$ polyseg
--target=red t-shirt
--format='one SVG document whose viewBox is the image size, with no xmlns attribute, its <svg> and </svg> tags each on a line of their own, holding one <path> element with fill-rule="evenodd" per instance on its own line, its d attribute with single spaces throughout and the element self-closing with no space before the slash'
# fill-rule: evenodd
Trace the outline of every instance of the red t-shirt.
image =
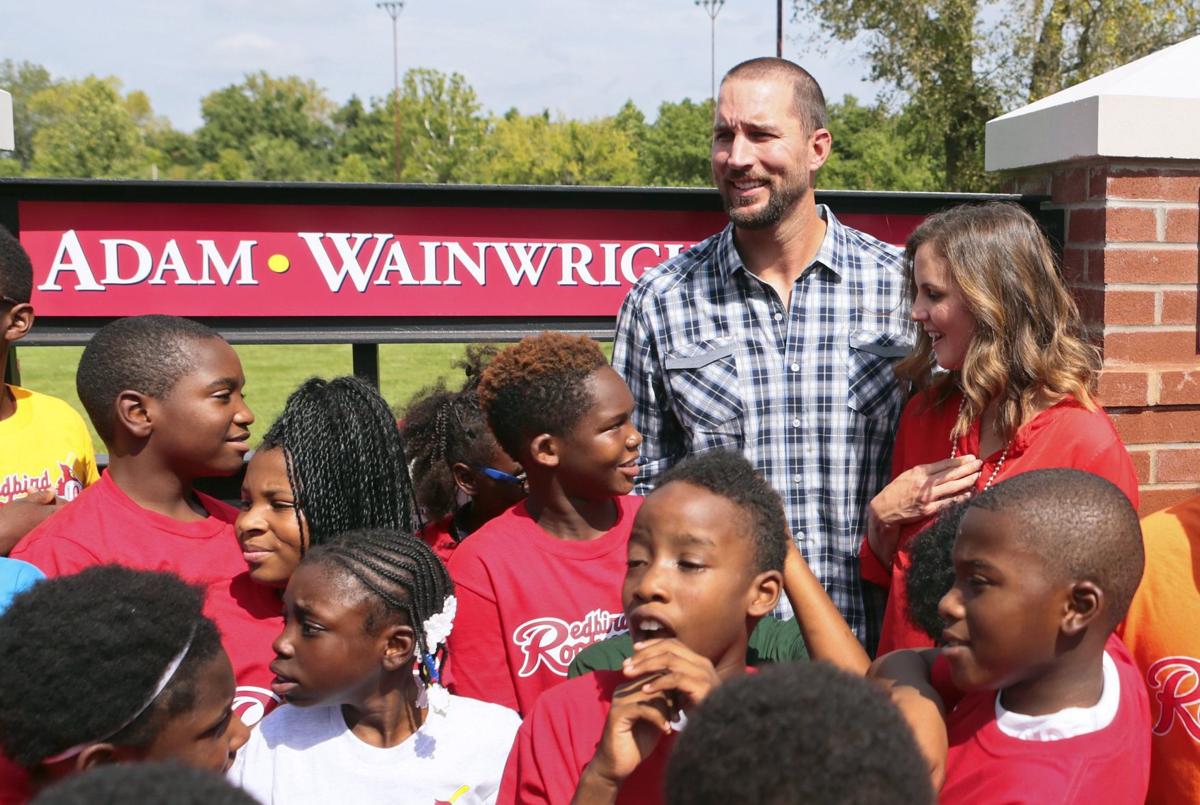
<svg viewBox="0 0 1200 805">
<path fill-rule="evenodd" d="M 1138 506 L 1138 484 L 1135 470 L 1110 418 L 1101 410 L 1089 411 L 1070 397 L 1038 414 L 1032 421 L 1019 428 L 993 485 L 1021 473 L 1047 468 L 1073 468 L 1098 475 L 1119 487 L 1134 505 Z M 905 574 L 911 562 L 910 546 L 914 536 L 931 524 L 934 518 L 927 518 L 900 526 L 899 545 L 891 566 L 886 568 L 863 539 L 860 549 L 860 565 L 863 579 L 890 588 L 877 653 L 881 655 L 897 649 L 933 646 L 932 640 L 908 620 Z M 892 478 L 913 467 L 948 459 L 951 451 L 950 435 L 957 417 L 962 395 L 957 393 L 938 408 L 929 408 L 927 393 L 910 399 L 901 417 L 893 451 Z M 980 438 L 979 420 L 975 419 L 968 434 L 959 438 L 957 455 L 979 455 Z M 983 491 L 1004 450 L 984 458 L 975 493 Z"/>
<path fill-rule="evenodd" d="M 441 519 L 429 522 L 416 535 L 425 542 L 444 564 L 448 565 L 452 554 L 459 544 L 452 533 L 453 513 Z"/>
<path fill-rule="evenodd" d="M 172 572 L 205 590 L 205 614 L 218 625 L 237 680 L 235 710 L 249 724 L 256 723 L 279 702 L 269 688 L 274 675 L 267 667 L 274 658 L 272 643 L 282 630 L 281 600 L 276 590 L 251 581 L 232 527 L 237 510 L 207 495 L 196 493 L 210 517 L 202 521 L 184 522 L 144 509 L 127 496 L 105 471 L 98 482 L 82 491 L 75 500 L 31 531 L 13 550 L 11 556 L 33 563 L 49 577 L 68 575 L 99 564 L 117 564 L 137 569 Z"/>
<path fill-rule="evenodd" d="M 1109 725 L 1093 732 L 1053 741 L 1025 740 L 1006 735 L 997 725 L 995 690 L 963 695 L 946 718 L 949 746 L 946 767 L 946 779 L 939 796 L 939 805 L 974 805 L 1031 803 L 1141 805 L 1149 787 L 1150 757 L 1150 721 L 1148 695 L 1139 673 L 1123 643 L 1113 634 L 1104 648 L 1116 666 L 1121 688 L 1116 716 Z M 939 656 L 930 674 L 936 689 L 947 692 L 948 706 L 955 696 L 947 662 Z"/>
<path fill-rule="evenodd" d="M 627 630 L 620 598 L 626 567 L 626 544 L 641 497 L 617 497 L 618 521 L 608 532 L 591 541 L 562 540 L 541 528 L 529 514 L 523 501 L 483 526 L 455 550 L 449 568 L 459 602 L 448 648 L 449 687 L 455 694 L 501 704 L 526 715 L 541 692 L 565 680 L 570 662 L 586 646 Z"/>
<path fill-rule="evenodd" d="M 497 801 L 498 805 L 525 805 L 570 803 L 584 769 L 591 760 L 605 726 L 615 688 L 628 681 L 620 671 L 596 671 L 565 682 L 542 696 L 519 729 L 503 775 Z M 672 733 L 660 740 L 654 751 L 621 786 L 616 802 L 655 805 L 664 801 L 662 788 L 666 765 L 676 735 Z"/>
</svg>

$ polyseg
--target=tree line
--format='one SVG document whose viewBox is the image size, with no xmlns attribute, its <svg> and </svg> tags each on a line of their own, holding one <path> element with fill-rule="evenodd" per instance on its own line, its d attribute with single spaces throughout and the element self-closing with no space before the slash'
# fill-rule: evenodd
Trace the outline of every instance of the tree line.
<svg viewBox="0 0 1200 805">
<path fill-rule="evenodd" d="M 0 158 L 0 176 L 231 180 L 674 186 L 708 185 L 712 100 L 663 101 L 651 121 L 631 100 L 610 115 L 581 121 L 554 114 L 487 113 L 464 76 L 421 67 L 407 71 L 397 92 L 384 98 L 351 98 L 339 106 L 314 80 L 258 72 L 200 99 L 202 124 L 193 132 L 180 131 L 153 111 L 148 96 L 112 77 L 56 78 L 38 64 L 0 60 L 0 87 L 13 93 L 16 152 Z M 814 46 L 831 38 L 857 44 L 871 79 L 884 88 L 877 100 L 866 104 L 849 95 L 828 104 L 834 154 L 820 174 L 819 186 L 830 189 L 987 191 L 1000 181 L 983 170 L 984 125 L 988 119 L 1200 32 L 1200 0 L 792 0 L 793 20 L 809 30 Z"/>
<path fill-rule="evenodd" d="M 156 179 L 673 186 L 703 186 L 710 183 L 709 154 L 713 108 L 711 99 L 662 102 L 652 121 L 630 100 L 609 116 L 581 121 L 551 114 L 486 113 L 465 77 L 425 68 L 409 69 L 395 95 L 365 100 L 354 96 L 339 106 L 315 81 L 260 72 L 205 95 L 200 102 L 202 124 L 193 132 L 180 131 L 155 113 L 145 92 L 125 89 L 116 77 L 56 78 L 39 64 L 0 61 L 0 87 L 13 93 L 16 152 L 0 158 L 0 176 Z M 836 154 L 822 174 L 822 187 L 924 190 L 939 187 L 937 172 L 901 113 L 862 104 L 849 95 L 829 107 Z"/>
</svg>

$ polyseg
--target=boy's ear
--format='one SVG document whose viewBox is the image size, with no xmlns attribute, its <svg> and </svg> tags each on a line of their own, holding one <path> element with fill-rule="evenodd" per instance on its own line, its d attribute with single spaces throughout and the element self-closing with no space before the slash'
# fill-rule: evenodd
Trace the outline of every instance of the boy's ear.
<svg viewBox="0 0 1200 805">
<path fill-rule="evenodd" d="M 560 463 L 562 446 L 558 438 L 548 433 L 542 433 L 534 437 L 530 444 L 530 452 L 533 462 L 545 467 L 556 467 Z"/>
<path fill-rule="evenodd" d="M 108 742 L 100 742 L 88 746 L 77 755 L 75 761 L 75 770 L 79 772 L 86 771 L 99 766 L 113 764 L 130 758 L 122 757 L 125 753 L 118 747 Z"/>
<path fill-rule="evenodd" d="M 1091 580 L 1083 580 L 1072 584 L 1067 601 L 1061 629 L 1064 635 L 1073 636 L 1080 634 L 1095 621 L 1102 611 L 1106 601 L 1104 591 Z"/>
<path fill-rule="evenodd" d="M 20 303 L 10 308 L 1 321 L 2 329 L 0 336 L 4 341 L 11 343 L 19 340 L 25 336 L 32 328 L 35 318 L 34 307 L 29 303 Z"/>
<path fill-rule="evenodd" d="M 478 485 L 476 476 L 472 469 L 466 464 L 462 462 L 457 462 L 450 467 L 454 485 L 469 497 L 474 497 L 478 491 Z"/>
<path fill-rule="evenodd" d="M 153 429 L 151 410 L 152 405 L 150 398 L 140 392 L 129 390 L 125 390 L 118 393 L 116 401 L 116 414 L 117 424 L 136 438 L 147 438 L 152 433 Z"/>
<path fill-rule="evenodd" d="M 406 624 L 393 624 L 386 627 L 384 635 L 386 639 L 384 647 L 382 660 L 385 670 L 390 672 L 403 670 L 411 664 L 416 646 L 415 633 L 412 627 Z"/>
<path fill-rule="evenodd" d="M 769 570 L 755 576 L 751 586 L 751 597 L 747 612 L 747 616 L 763 617 L 769 614 L 775 609 L 783 588 L 783 576 L 779 571 Z"/>
</svg>

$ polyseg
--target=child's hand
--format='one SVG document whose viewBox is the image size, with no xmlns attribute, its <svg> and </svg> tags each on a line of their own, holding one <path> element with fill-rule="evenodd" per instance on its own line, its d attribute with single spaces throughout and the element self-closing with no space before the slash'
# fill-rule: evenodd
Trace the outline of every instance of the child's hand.
<svg viewBox="0 0 1200 805">
<path fill-rule="evenodd" d="M 573 802 L 577 804 L 614 802 L 622 782 L 653 752 L 662 736 L 670 732 L 674 709 L 669 695 L 663 691 L 648 692 L 644 690 L 646 679 L 640 678 L 619 687 L 615 690 L 605 727 L 594 755 L 582 775 Z"/>
<path fill-rule="evenodd" d="M 0 555 L 6 556 L 22 537 L 52 514 L 59 510 L 65 501 L 56 497 L 51 490 L 37 490 L 0 507 Z"/>
<path fill-rule="evenodd" d="M 669 694 L 675 710 L 688 710 L 698 704 L 721 682 L 711 662 L 690 649 L 677 639 L 659 639 L 635 643 L 633 656 L 624 661 L 622 671 L 628 679 L 652 677 L 642 688 L 646 693 L 664 692 Z"/>
</svg>

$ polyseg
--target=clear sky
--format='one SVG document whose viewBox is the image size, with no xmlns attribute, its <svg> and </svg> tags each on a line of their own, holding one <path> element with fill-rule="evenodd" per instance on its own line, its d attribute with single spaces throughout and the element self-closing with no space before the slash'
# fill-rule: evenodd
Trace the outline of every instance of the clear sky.
<svg viewBox="0 0 1200 805">
<path fill-rule="evenodd" d="M 373 0 L 104 0 L 0 0 L 0 57 L 42 63 L 55 77 L 118 76 L 127 88 L 147 91 L 156 113 L 167 116 L 175 126 L 189 131 L 200 124 L 199 99 L 210 91 L 240 81 L 245 73 L 259 70 L 314 79 L 339 104 L 355 93 L 363 98 L 387 94 L 392 84 L 392 22 Z M 407 0 L 399 19 L 399 68 L 424 67 L 464 74 L 486 109 L 500 113 L 513 106 L 528 114 L 545 110 L 583 119 L 612 113 L 629 97 L 652 118 L 660 101 L 705 98 L 710 92 L 710 21 L 706 12 L 689 0 Z M 775 54 L 775 0 L 728 0 L 717 18 L 717 73 L 749 57 Z M 785 55 L 810 68 L 832 100 L 848 92 L 870 100 L 876 92 L 865 80 L 866 67 L 848 47 L 833 43 L 823 55 L 812 46 L 802 23 L 790 21 L 790 3 L 785 3 Z"/>
</svg>

